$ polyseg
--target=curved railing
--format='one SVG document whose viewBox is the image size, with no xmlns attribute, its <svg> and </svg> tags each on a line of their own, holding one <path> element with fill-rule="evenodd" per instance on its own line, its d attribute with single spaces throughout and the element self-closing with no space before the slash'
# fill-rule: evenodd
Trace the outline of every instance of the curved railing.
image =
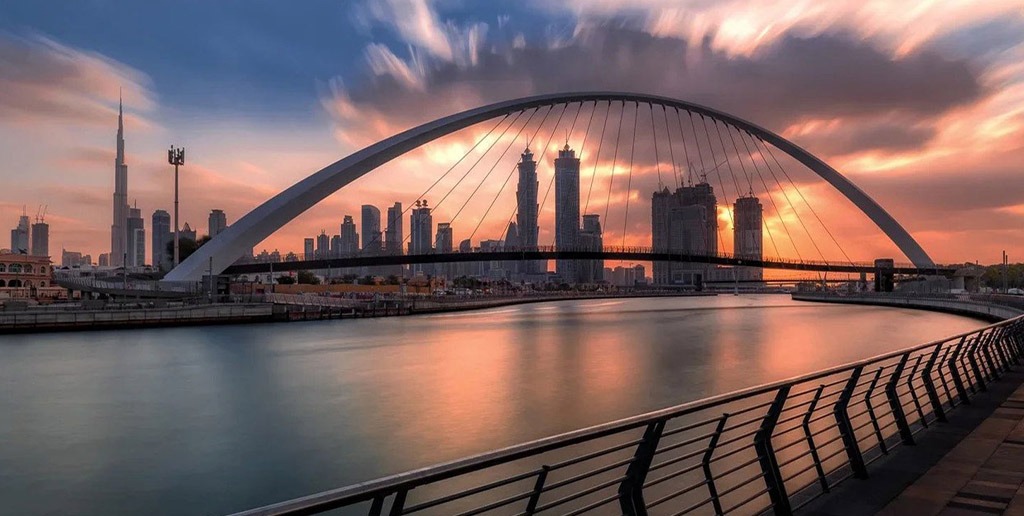
<svg viewBox="0 0 1024 516">
<path fill-rule="evenodd" d="M 241 513 L 248 515 L 311 514 L 337 509 L 346 514 L 546 514 L 621 513 L 625 514 L 762 513 L 788 514 L 849 477 L 866 478 L 873 462 L 905 444 L 914 444 L 917 432 L 945 422 L 948 413 L 965 403 L 1021 360 L 1024 349 L 1024 316 L 957 335 L 784 381 L 727 394 L 430 467 L 330 491 Z"/>
</svg>

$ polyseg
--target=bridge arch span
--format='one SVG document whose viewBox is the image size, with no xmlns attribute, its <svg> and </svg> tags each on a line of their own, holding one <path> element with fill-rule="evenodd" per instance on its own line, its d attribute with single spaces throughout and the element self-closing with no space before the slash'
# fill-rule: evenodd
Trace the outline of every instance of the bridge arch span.
<svg viewBox="0 0 1024 516">
<path fill-rule="evenodd" d="M 920 245 L 890 214 L 868 195 L 826 163 L 790 141 L 756 124 L 712 108 L 664 96 L 619 92 L 584 92 L 539 95 L 495 103 L 461 112 L 417 126 L 362 149 L 326 167 L 293 185 L 248 213 L 200 248 L 165 277 L 166 281 L 198 281 L 209 271 L 211 262 L 215 273 L 222 272 L 240 256 L 279 228 L 339 189 L 380 166 L 412 150 L 441 137 L 490 119 L 519 111 L 543 106 L 581 102 L 616 101 L 655 104 L 687 111 L 713 118 L 753 134 L 799 161 L 838 190 L 873 221 L 898 247 L 914 265 L 920 268 L 932 267 L 934 263 Z"/>
</svg>

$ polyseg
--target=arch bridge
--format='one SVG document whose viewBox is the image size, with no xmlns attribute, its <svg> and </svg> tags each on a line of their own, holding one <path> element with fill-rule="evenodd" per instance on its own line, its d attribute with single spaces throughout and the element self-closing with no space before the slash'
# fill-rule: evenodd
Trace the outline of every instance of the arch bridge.
<svg viewBox="0 0 1024 516">
<path fill-rule="evenodd" d="M 669 97 L 623 92 L 583 92 L 539 95 L 496 103 L 468 110 L 417 126 L 364 148 L 321 169 L 258 206 L 200 248 L 165 276 L 167 281 L 197 281 L 209 273 L 253 271 L 260 269 L 258 265 L 231 266 L 237 259 L 284 225 L 339 189 L 402 155 L 440 138 L 483 122 L 500 118 L 492 131 L 506 119 L 516 117 L 505 130 L 509 129 L 521 115 L 530 114 L 521 132 L 540 109 L 547 108 L 543 124 L 558 105 L 562 107 L 555 130 L 570 106 L 577 105 L 576 118 L 586 105 L 593 104 L 591 123 L 600 103 L 607 103 L 606 126 L 614 103 L 622 103 L 619 134 L 628 103 L 636 105 L 636 115 L 632 121 L 634 146 L 641 106 L 651 107 L 651 126 L 656 152 L 658 147 L 655 106 L 665 118 L 664 132 L 669 138 L 669 151 L 675 152 L 668 115 L 671 110 L 678 117 L 685 113 L 689 119 L 697 150 L 712 153 L 712 166 L 705 165 L 704 156 L 699 159 L 705 175 L 728 164 L 731 173 L 734 162 L 745 167 L 747 162 L 757 168 L 755 155 L 760 154 L 765 166 L 772 169 L 762 150 L 777 149 L 811 171 L 840 193 L 869 218 L 898 248 L 912 264 L 906 271 L 935 271 L 936 267 L 931 258 L 906 230 L 877 202 L 831 166 L 785 138 L 752 122 L 712 108 Z M 592 257 L 649 261 L 667 260 L 736 265 L 738 259 L 718 256 L 686 256 L 678 252 L 626 253 L 609 249 Z M 332 266 L 363 264 L 452 262 L 484 258 L 461 256 L 454 253 L 447 256 L 365 257 L 335 258 Z M 760 266 L 804 270 L 839 270 L 840 264 L 808 264 L 802 258 L 790 261 L 763 259 Z M 562 252 L 529 245 L 534 250 L 487 257 L 500 260 L 513 259 L 526 260 L 569 257 Z M 726 160 L 715 164 L 713 139 L 717 137 Z M 706 146 L 702 147 L 694 121 L 698 116 L 703 124 Z M 845 267 L 858 273 L 866 268 L 847 259 Z M 682 117 L 677 131 L 687 153 Z M 728 150 L 728 139 L 722 139 L 722 126 L 726 129 L 735 152 Z M 706 124 L 709 119 L 718 133 L 715 137 Z M 689 156 L 686 166 L 689 170 L 696 158 Z M 755 184 L 744 168 L 752 192 Z M 744 195 L 737 181 L 736 198 Z M 632 149 L 630 155 L 630 182 L 632 178 Z M 779 191 L 786 196 L 786 189 L 779 183 Z M 602 159 L 600 146 L 595 161 Z M 757 266 L 746 259 L 742 265 Z M 614 155 L 619 156 L 618 139 Z M 289 266 L 280 262 L 275 268 Z"/>
</svg>

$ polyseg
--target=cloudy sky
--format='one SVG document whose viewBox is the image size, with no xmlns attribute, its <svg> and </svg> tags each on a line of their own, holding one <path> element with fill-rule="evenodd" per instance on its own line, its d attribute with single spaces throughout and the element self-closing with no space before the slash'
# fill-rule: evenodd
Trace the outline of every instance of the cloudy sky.
<svg viewBox="0 0 1024 516">
<path fill-rule="evenodd" d="M 205 232 L 209 209 L 225 209 L 230 222 L 308 174 L 374 141 L 437 117 L 497 100 L 560 91 L 617 90 L 668 95 L 721 109 L 778 132 L 830 163 L 886 207 L 938 261 L 997 262 L 1002 248 L 1019 260 L 1024 252 L 1024 8 L 1019 1 L 720 0 L 610 0 L 495 2 L 444 0 L 146 2 L 84 1 L 5 2 L 0 12 L 0 227 L 14 226 L 25 204 L 30 215 L 47 204 L 53 255 L 63 248 L 97 254 L 108 251 L 117 99 L 124 92 L 130 197 L 148 218 L 155 209 L 172 207 L 171 175 L 164 156 L 169 143 L 188 147 L 188 164 L 183 170 L 183 220 Z M 481 124 L 409 154 L 334 194 L 256 247 L 300 251 L 302 238 L 324 231 L 335 234 L 344 213 L 358 216 L 360 204 L 410 203 L 492 126 Z M 903 257 L 868 220 L 818 180 L 794 171 L 797 187 L 813 208 L 765 208 L 769 229 L 815 217 L 835 235 L 835 247 L 821 229 L 811 229 L 829 257 Z M 649 200 L 665 157 L 639 153 L 630 190 L 593 201 L 594 211 L 607 212 L 606 243 L 649 243 Z M 489 219 L 478 220 L 502 182 L 488 181 L 454 225 L 456 238 L 498 237 L 515 196 L 503 196 Z M 595 174 L 598 184 L 612 176 L 611 156 L 584 153 L 583 183 Z M 435 223 L 451 219 L 462 201 L 437 209 Z M 764 195 L 784 204 L 784 187 Z M 541 141 L 555 132 L 551 124 L 534 135 Z M 554 210 L 550 201 L 542 210 L 542 227 Z M 541 164 L 541 188 L 552 171 Z M 570 139 L 580 142 L 586 133 L 577 127 Z M 541 243 L 550 243 L 550 231 L 542 228 Z M 780 242 L 778 254 L 793 256 Z M 719 215 L 727 229 L 728 212 Z"/>
</svg>

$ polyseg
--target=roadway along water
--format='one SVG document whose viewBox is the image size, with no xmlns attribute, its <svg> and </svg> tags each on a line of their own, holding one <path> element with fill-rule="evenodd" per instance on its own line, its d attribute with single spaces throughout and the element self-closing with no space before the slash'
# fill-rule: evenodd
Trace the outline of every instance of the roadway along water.
<svg viewBox="0 0 1024 516">
<path fill-rule="evenodd" d="M 799 303 L 784 296 L 723 296 L 712 298 L 635 299 L 545 303 L 441 315 L 347 321 L 11 336 L 0 336 L 0 514 L 217 514 L 258 506 L 774 380 L 778 380 L 979 327 L 984 323 L 958 316 L 892 308 Z"/>
</svg>

